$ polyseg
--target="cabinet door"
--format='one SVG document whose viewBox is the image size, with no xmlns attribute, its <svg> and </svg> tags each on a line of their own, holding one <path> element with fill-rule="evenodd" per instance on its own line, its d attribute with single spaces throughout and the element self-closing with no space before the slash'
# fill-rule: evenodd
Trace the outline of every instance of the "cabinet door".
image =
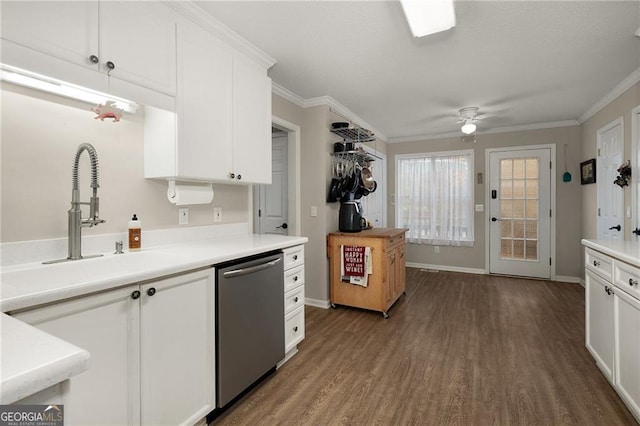
<svg viewBox="0 0 640 426">
<path fill-rule="evenodd" d="M 272 179 L 271 118 L 271 80 L 267 77 L 265 69 L 253 63 L 249 60 L 238 54 L 234 56 L 233 75 L 233 146 L 234 173 L 241 176 L 240 182 L 270 184 Z"/>
<path fill-rule="evenodd" d="M 23 1 L 2 1 L 1 8 L 2 38 L 23 46 L 84 66 L 98 67 L 89 60 L 90 55 L 99 55 L 98 44 L 98 2 L 57 2 L 41 1 L 37 2 Z"/>
<path fill-rule="evenodd" d="M 214 289 L 213 268 L 174 277 L 141 286 L 141 311 L 140 316 L 141 336 L 141 396 L 142 404 L 141 423 L 147 425 L 172 424 L 194 424 L 215 407 L 215 364 Z"/>
<path fill-rule="evenodd" d="M 395 271 L 395 297 L 397 297 L 406 290 L 406 269 L 405 250 L 405 246 L 400 246 L 395 250 L 396 254 Z"/>
<path fill-rule="evenodd" d="M 605 291 L 613 286 L 587 269 L 585 275 L 586 307 L 585 311 L 586 319 L 586 346 L 595 359 L 599 367 L 608 380 L 613 383 L 614 327 L 613 302 L 613 297 Z"/>
<path fill-rule="evenodd" d="M 65 409 L 65 419 L 68 424 L 88 425 L 95 424 L 138 424 L 140 419 L 139 364 L 139 346 L 138 301 L 131 298 L 131 294 L 139 288 L 135 286 L 124 289 L 111 291 L 16 314 L 15 317 L 90 352 L 90 366 L 88 370 L 61 384 Z"/>
<path fill-rule="evenodd" d="M 224 180 L 232 170 L 232 138 L 231 134 L 232 88 L 232 54 L 229 48 L 210 33 L 193 24 L 180 22 L 178 28 L 178 93 L 177 97 L 178 131 L 178 156 L 177 163 L 179 175 L 186 178 Z"/>
<path fill-rule="evenodd" d="M 634 298 L 617 288 L 614 300 L 615 320 L 615 356 L 616 360 L 615 379 L 615 386 L 635 416 L 640 420 L 640 300 Z"/>
<path fill-rule="evenodd" d="M 396 251 L 393 250 L 387 253 L 387 266 L 386 264 L 387 274 L 386 272 L 387 280 L 386 287 L 384 291 L 385 297 L 385 312 L 389 305 L 394 299 L 397 285 L 396 281 L 397 279 L 396 275 L 397 255 Z"/>
<path fill-rule="evenodd" d="M 153 2 L 104 1 L 100 3 L 100 66 L 102 71 L 107 72 L 106 63 L 110 60 L 115 66 L 110 76 L 170 95 L 175 95 L 176 83 L 176 24 L 170 9 L 161 3 Z"/>
</svg>

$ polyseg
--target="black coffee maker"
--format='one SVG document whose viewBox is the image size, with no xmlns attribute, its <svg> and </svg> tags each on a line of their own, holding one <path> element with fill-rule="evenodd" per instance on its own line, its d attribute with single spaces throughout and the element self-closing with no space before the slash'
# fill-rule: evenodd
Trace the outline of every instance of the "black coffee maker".
<svg viewBox="0 0 640 426">
<path fill-rule="evenodd" d="M 359 232 L 366 228 L 366 221 L 361 214 L 361 207 L 359 201 L 345 201 L 341 203 L 339 211 L 339 231 L 344 232 Z"/>
</svg>

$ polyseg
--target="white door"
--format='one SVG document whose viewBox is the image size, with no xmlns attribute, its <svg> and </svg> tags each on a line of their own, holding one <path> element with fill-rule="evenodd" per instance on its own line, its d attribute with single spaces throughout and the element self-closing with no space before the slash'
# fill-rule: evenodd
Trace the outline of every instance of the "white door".
<svg viewBox="0 0 640 426">
<path fill-rule="evenodd" d="M 640 105 L 632 111 L 632 132 L 633 136 L 632 145 L 632 157 L 635 161 L 632 161 L 632 212 L 633 216 L 632 223 L 633 228 L 632 233 L 634 235 L 633 239 L 640 242 Z"/>
<path fill-rule="evenodd" d="M 15 315 L 19 319 L 63 340 L 89 351 L 90 355 L 89 369 L 63 383 L 62 390 L 66 424 L 91 425 L 111 425 L 140 424 L 140 391 L 139 314 L 139 306 L 137 295 L 132 297 L 132 293 L 139 290 L 139 286 L 131 286 L 123 289 L 111 291 L 55 304 Z"/>
<path fill-rule="evenodd" d="M 213 267 L 140 286 L 140 322 L 141 398 L 142 404 L 141 425 L 160 425 L 195 424 L 215 407 L 215 316 Z"/>
<path fill-rule="evenodd" d="M 376 152 L 367 150 L 371 156 L 375 157 L 375 161 L 371 163 L 370 168 L 377 185 L 376 191 L 360 199 L 363 210 L 363 215 L 367 221 L 371 223 L 373 227 L 386 227 L 385 201 L 386 199 L 386 157 Z"/>
<path fill-rule="evenodd" d="M 256 232 L 260 234 L 273 234 L 288 235 L 288 134 L 278 133 L 272 139 L 272 183 L 269 185 L 257 185 L 255 191 L 254 202 L 257 207 L 256 219 L 257 223 Z"/>
<path fill-rule="evenodd" d="M 596 162 L 597 208 L 598 208 L 597 239 L 614 240 L 624 240 L 624 189 L 613 183 L 618 173 L 617 170 L 623 162 L 623 152 L 624 148 L 623 135 L 623 118 L 618 119 L 597 131 L 597 144 L 598 154 Z"/>
<path fill-rule="evenodd" d="M 551 237 L 550 202 L 551 186 L 550 147 L 526 150 L 492 151 L 489 155 L 490 173 L 489 224 L 489 269 L 491 273 L 543 278 L 550 278 L 551 264 Z"/>
</svg>

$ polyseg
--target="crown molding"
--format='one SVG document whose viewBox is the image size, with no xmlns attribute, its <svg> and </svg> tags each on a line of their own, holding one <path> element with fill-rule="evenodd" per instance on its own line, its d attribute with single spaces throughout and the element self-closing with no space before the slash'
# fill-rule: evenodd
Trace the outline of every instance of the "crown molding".
<svg viewBox="0 0 640 426">
<path fill-rule="evenodd" d="M 261 65 L 268 69 L 275 65 L 276 60 L 236 33 L 227 26 L 212 16 L 210 14 L 190 0 L 163 0 L 166 4 L 186 17 L 187 19 L 200 25 L 235 49 L 241 52 Z"/>
<path fill-rule="evenodd" d="M 355 123 L 360 126 L 371 130 L 378 139 L 384 142 L 388 142 L 389 138 L 380 132 L 356 114 L 330 96 L 324 96 L 306 99 L 299 96 L 293 92 L 273 81 L 272 86 L 272 93 L 277 95 L 289 101 L 302 108 L 310 108 L 320 106 L 325 106 L 329 107 L 331 111 L 341 116 L 347 120 Z"/>
<path fill-rule="evenodd" d="M 611 91 L 593 105 L 578 118 L 578 122 L 581 124 L 583 123 L 600 111 L 610 103 L 640 81 L 640 68 L 638 68 L 634 71 Z"/>
<path fill-rule="evenodd" d="M 305 108 L 305 101 L 304 99 L 288 89 L 282 86 L 275 82 L 272 82 L 272 93 L 278 95 L 278 96 L 287 100 L 302 108 Z"/>
<path fill-rule="evenodd" d="M 476 132 L 476 135 L 481 135 L 513 132 L 537 130 L 562 127 L 577 126 L 581 124 L 576 120 L 566 120 L 564 121 L 560 121 L 543 123 L 539 123 L 490 129 L 486 131 Z M 449 133 L 434 134 L 430 134 L 419 136 L 412 136 L 396 138 L 391 138 L 386 142 L 391 143 L 397 143 L 423 141 L 460 137 L 462 132 L 447 132 Z"/>
</svg>

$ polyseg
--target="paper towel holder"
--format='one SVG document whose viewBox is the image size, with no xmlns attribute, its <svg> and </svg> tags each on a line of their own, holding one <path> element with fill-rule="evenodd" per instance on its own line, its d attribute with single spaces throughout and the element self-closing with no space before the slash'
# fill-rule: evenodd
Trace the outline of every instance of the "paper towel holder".
<svg viewBox="0 0 640 426">
<path fill-rule="evenodd" d="M 211 183 L 203 184 L 197 183 L 199 184 L 176 185 L 176 181 L 172 179 L 168 179 L 167 197 L 170 203 L 178 205 L 201 204 L 207 204 L 211 203 L 214 194 L 213 190 L 213 186 Z M 188 202 L 180 202 L 178 196 L 179 188 L 190 187 L 188 186 L 201 188 L 206 190 L 209 194 L 203 200 L 199 196 L 197 200 L 193 200 Z"/>
</svg>

